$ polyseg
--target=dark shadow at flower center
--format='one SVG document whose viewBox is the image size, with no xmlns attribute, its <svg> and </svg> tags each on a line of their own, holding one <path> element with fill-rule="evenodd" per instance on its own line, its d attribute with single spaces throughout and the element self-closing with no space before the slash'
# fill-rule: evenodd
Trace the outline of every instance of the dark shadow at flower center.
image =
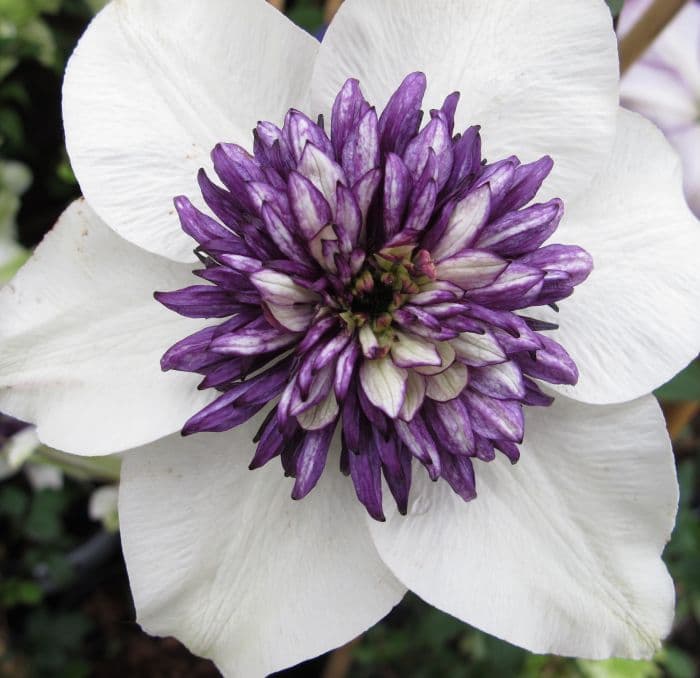
<svg viewBox="0 0 700 678">
<path fill-rule="evenodd" d="M 355 314 L 365 314 L 371 318 L 374 318 L 390 311 L 390 306 L 394 299 L 394 291 L 393 287 L 375 279 L 374 287 L 371 291 L 360 294 L 356 294 L 353 298 L 351 305 L 351 311 Z"/>
</svg>

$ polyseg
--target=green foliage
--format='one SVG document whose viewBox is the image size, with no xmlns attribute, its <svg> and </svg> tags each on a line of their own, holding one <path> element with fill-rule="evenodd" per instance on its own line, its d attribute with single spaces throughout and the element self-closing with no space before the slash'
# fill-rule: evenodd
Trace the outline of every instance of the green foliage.
<svg viewBox="0 0 700 678">
<path fill-rule="evenodd" d="M 323 12 L 321 3 L 313 0 L 300 0 L 288 13 L 289 18 L 301 27 L 311 33 L 315 33 L 322 27 L 323 21 Z"/>
<path fill-rule="evenodd" d="M 606 0 L 607 3 L 614 17 L 618 16 L 622 9 L 624 4 L 624 0 Z"/>
<path fill-rule="evenodd" d="M 662 671 L 659 665 L 652 662 L 644 661 L 638 661 L 619 659 L 612 659 L 604 661 L 593 661 L 579 660 L 577 664 L 585 678 L 662 678 Z"/>
<path fill-rule="evenodd" d="M 29 498 L 26 492 L 19 488 L 13 485 L 5 484 L 0 487 L 0 518 L 4 517 L 9 519 L 13 526 L 17 524 L 25 513 L 29 504 Z"/>
<path fill-rule="evenodd" d="M 40 587 L 35 581 L 16 578 L 8 578 L 0 582 L 0 606 L 7 609 L 19 605 L 37 605 L 42 599 L 43 595 Z"/>
<path fill-rule="evenodd" d="M 33 494 L 31 503 L 24 527 L 25 533 L 33 540 L 40 543 L 50 543 L 59 541 L 63 533 L 62 516 L 67 506 L 68 498 L 65 492 L 45 489 Z"/>
<path fill-rule="evenodd" d="M 28 654 L 31 658 L 33 671 L 37 678 L 87 678 L 90 674 L 89 664 L 80 658 L 83 643 L 92 626 L 90 622 L 83 614 L 76 612 L 64 612 L 52 615 L 47 610 L 38 609 L 31 614 L 27 623 L 26 634 L 26 643 Z"/>
<path fill-rule="evenodd" d="M 700 400 L 700 362 L 694 361 L 667 383 L 656 391 L 656 396 L 663 400 L 670 402 Z"/>
<path fill-rule="evenodd" d="M 74 534 L 71 514 L 78 502 L 84 515 L 87 497 L 92 488 L 88 483 L 82 485 L 67 481 L 62 489 L 49 489 L 33 492 L 25 483 L 20 474 L 0 484 L 0 533 L 3 537 L 0 543 L 0 608 L 10 614 L 10 627 L 13 633 L 12 641 L 4 654 L 0 653 L 0 675 L 16 675 L 4 673 L 4 663 L 16 661 L 28 667 L 30 676 L 38 678 L 80 678 L 90 675 L 90 667 L 83 657 L 84 639 L 92 627 L 87 615 L 73 609 L 63 609 L 46 594 L 71 586 L 76 576 L 66 554 L 85 538 Z"/>
</svg>

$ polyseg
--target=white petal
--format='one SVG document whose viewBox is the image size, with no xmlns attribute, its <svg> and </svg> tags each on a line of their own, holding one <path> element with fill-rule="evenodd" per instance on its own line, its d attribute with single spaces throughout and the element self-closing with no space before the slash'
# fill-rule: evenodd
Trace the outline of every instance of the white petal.
<svg viewBox="0 0 700 678">
<path fill-rule="evenodd" d="M 364 391 L 371 403 L 384 412 L 391 418 L 396 418 L 404 402 L 406 391 L 407 370 L 396 366 L 389 357 L 373 360 L 363 360 L 360 370 L 360 380 Z"/>
<path fill-rule="evenodd" d="M 320 300 L 320 296 L 316 293 L 301 286 L 294 282 L 291 276 L 272 270 L 264 269 L 254 273 L 250 277 L 251 281 L 259 291 L 265 300 L 282 305 L 293 305 L 297 303 L 304 304 Z"/>
<path fill-rule="evenodd" d="M 502 348 L 494 336 L 486 329 L 483 334 L 479 334 L 471 332 L 466 332 L 461 334 L 456 338 L 450 341 L 450 345 L 455 352 L 458 358 L 470 365 L 479 366 L 497 364 L 505 361 L 506 356 Z"/>
<path fill-rule="evenodd" d="M 171 200 L 182 193 L 193 199 L 200 195 L 195 178 L 199 167 L 210 167 L 209 153 L 218 141 L 233 142 L 252 148 L 252 130 L 259 119 L 280 123 L 288 107 L 307 108 L 309 78 L 318 43 L 261 0 L 124 0 L 110 3 L 90 24 L 68 65 L 64 87 L 64 120 L 68 152 L 83 192 L 98 213 L 115 231 L 144 248 L 180 261 L 194 261 L 192 241 L 180 230 Z"/>
<path fill-rule="evenodd" d="M 246 469 L 254 450 L 251 441 L 257 425 L 248 424 L 230 433 L 199 436 L 185 440 L 175 436 L 124 455 L 119 510 L 123 546 L 139 623 L 151 634 L 176 636 L 194 652 L 213 659 L 225 675 L 257 678 L 344 644 L 383 617 L 401 598 L 405 590 L 382 564 L 366 530 L 361 507 L 354 496 L 351 482 L 336 471 L 337 462 L 331 461 L 315 490 L 298 503 L 290 499 L 292 484 L 275 462 L 254 472 Z"/>
<path fill-rule="evenodd" d="M 402 582 L 431 604 L 483 630 L 535 652 L 602 658 L 611 656 L 650 657 L 670 629 L 673 616 L 674 588 L 660 555 L 673 527 L 678 495 L 673 458 L 662 415 L 654 398 L 647 397 L 631 403 L 605 407 L 585 405 L 561 398 L 550 408 L 528 408 L 527 432 L 520 462 L 513 467 L 503 456 L 476 467 L 477 499 L 465 504 L 444 482 L 432 483 L 422 474 L 416 480 L 408 516 L 392 515 L 386 525 L 370 525 L 381 556 Z"/>
<path fill-rule="evenodd" d="M 440 366 L 442 361 L 434 343 L 428 340 L 424 339 L 412 334 L 403 333 L 397 331 L 395 334 L 395 341 L 391 349 L 391 354 L 393 362 L 400 367 L 410 367 L 430 365 L 433 366 Z"/>
<path fill-rule="evenodd" d="M 490 188 L 486 185 L 470 193 L 456 205 L 441 239 L 432 252 L 432 257 L 436 262 L 449 257 L 452 257 L 471 244 L 487 218 L 490 207 Z"/>
<path fill-rule="evenodd" d="M 297 170 L 313 183 L 316 188 L 321 192 L 330 205 L 332 212 L 336 214 L 337 202 L 337 188 L 338 182 L 345 186 L 348 182 L 340 165 L 333 161 L 313 144 L 308 143 L 304 150 Z"/>
<path fill-rule="evenodd" d="M 454 363 L 452 366 L 443 372 L 426 378 L 426 395 L 432 399 L 441 402 L 446 402 L 455 398 L 463 391 L 467 384 L 468 378 L 468 371 L 466 366 L 460 363 Z"/>
<path fill-rule="evenodd" d="M 700 268 L 697 264 L 697 253 L 700 249 L 700 224 L 689 211 L 683 198 L 681 168 L 677 157 L 661 134 L 652 124 L 635 114 L 621 110 L 615 149 L 607 167 L 594 181 L 591 192 L 581 200 L 569 206 L 568 214 L 557 233 L 557 241 L 581 245 L 593 256 L 594 269 L 589 279 L 577 288 L 572 297 L 561 302 L 558 317 L 544 315 L 560 324 L 560 329 L 550 335 L 565 347 L 579 368 L 580 380 L 576 387 L 556 387 L 571 397 L 588 402 L 605 403 L 629 400 L 649 392 L 666 381 L 694 358 L 700 348 L 700 324 L 696 315 L 700 299 Z"/>
<path fill-rule="evenodd" d="M 422 0 L 346 0 L 324 36 L 314 74 L 313 108 L 326 113 L 346 78 L 357 77 L 368 100 L 380 111 L 403 78 L 411 71 L 423 71 L 429 80 L 424 110 L 439 107 L 445 96 L 457 89 L 463 94 L 457 113 L 457 132 L 472 124 L 481 124 L 487 158 L 498 159 L 515 153 L 525 162 L 549 153 L 556 161 L 548 191 L 565 199 L 582 190 L 611 147 L 617 102 L 617 48 L 609 11 L 603 1 L 585 2 L 578 0 L 471 0 L 443 0 L 427 3 Z"/>
<path fill-rule="evenodd" d="M 96 455 L 123 450 L 177 431 L 187 419 L 211 399 L 211 394 L 196 391 L 197 375 L 178 373 L 162 374 L 159 358 L 172 344 L 201 328 L 203 322 L 184 319 L 152 299 L 154 290 L 173 290 L 192 283 L 190 266 L 172 262 L 141 250 L 118 237 L 97 217 L 85 201 L 79 200 L 69 207 L 23 269 L 0 292 L 0 409 L 22 420 L 36 423 L 38 436 L 47 445 L 79 454 Z"/>
<path fill-rule="evenodd" d="M 411 421 L 423 403 L 426 390 L 426 378 L 413 370 L 409 370 L 406 382 L 406 393 L 404 401 L 399 413 L 400 418 L 405 421 Z"/>
<path fill-rule="evenodd" d="M 426 376 L 437 374 L 446 370 L 454 363 L 456 354 L 449 342 L 437 342 L 435 346 L 439 354 L 441 361 L 439 365 L 435 366 L 421 366 L 414 369 L 418 373 Z"/>
<path fill-rule="evenodd" d="M 318 430 L 324 428 L 328 425 L 337 417 L 339 410 L 339 406 L 332 388 L 321 403 L 297 415 L 297 420 L 304 430 Z"/>
<path fill-rule="evenodd" d="M 118 509 L 118 485 L 105 485 L 94 490 L 90 496 L 88 507 L 88 514 L 91 520 L 96 521 L 102 521 L 117 513 Z"/>
<path fill-rule="evenodd" d="M 309 326 L 317 311 L 310 305 L 299 305 L 295 306 L 283 305 L 267 302 L 265 306 L 274 319 L 284 328 L 293 332 L 301 332 L 306 330 Z"/>
<path fill-rule="evenodd" d="M 493 283 L 496 279 L 507 267 L 507 262 L 500 257 L 490 252 L 482 250 L 469 250 L 468 252 L 442 260 L 436 267 L 436 272 L 439 279 L 450 281 L 465 290 L 482 287 Z"/>
</svg>

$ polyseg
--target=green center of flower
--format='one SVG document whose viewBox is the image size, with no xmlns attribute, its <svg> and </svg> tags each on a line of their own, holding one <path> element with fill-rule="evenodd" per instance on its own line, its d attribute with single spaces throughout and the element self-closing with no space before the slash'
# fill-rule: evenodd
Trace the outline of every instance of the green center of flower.
<svg viewBox="0 0 700 678">
<path fill-rule="evenodd" d="M 421 292 L 424 287 L 434 281 L 435 276 L 433 264 L 429 254 L 423 250 L 415 251 L 414 247 L 403 247 L 383 250 L 367 259 L 364 266 L 352 281 L 340 316 L 345 322 L 349 330 L 362 329 L 365 337 L 376 346 L 376 355 L 379 357 L 387 354 L 394 340 L 394 313 L 410 301 L 411 297 Z M 369 334 L 374 336 L 369 340 Z"/>
</svg>

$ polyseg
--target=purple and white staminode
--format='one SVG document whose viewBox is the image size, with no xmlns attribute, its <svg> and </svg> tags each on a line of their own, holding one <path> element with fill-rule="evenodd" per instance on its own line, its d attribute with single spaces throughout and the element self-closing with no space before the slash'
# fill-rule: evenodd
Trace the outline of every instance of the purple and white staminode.
<svg viewBox="0 0 700 678">
<path fill-rule="evenodd" d="M 357 80 L 348 79 L 333 104 L 330 134 L 300 111 L 288 111 L 282 129 L 266 121 L 256 125 L 253 156 L 238 145 L 221 143 L 211 152 L 214 168 L 225 188 L 215 185 L 202 169 L 198 177 L 203 197 L 219 222 L 202 213 L 184 196 L 174 200 L 184 231 L 199 243 L 196 252 L 204 267 L 194 272 L 207 283 L 155 295 L 162 304 L 186 317 L 223 319 L 178 342 L 163 357 L 161 367 L 204 374 L 200 389 L 217 388 L 222 394 L 187 421 L 182 434 L 232 429 L 275 400 L 261 427 L 251 470 L 280 455 L 285 474 L 296 479 L 291 496 L 300 500 L 312 490 L 324 470 L 333 434 L 341 429 L 341 470 L 352 477 L 357 496 L 374 519 L 382 520 L 382 473 L 401 513 L 407 513 L 413 456 L 425 467 L 432 480 L 442 478 L 466 501 L 476 496 L 473 460 L 491 461 L 497 448 L 515 464 L 523 436 L 523 405 L 549 405 L 552 401 L 532 379 L 575 385 L 579 373 L 564 348 L 541 332 L 553 327 L 528 316 L 526 308 L 556 303 L 570 295 L 592 270 L 592 258 L 579 246 L 543 244 L 554 233 L 565 209 L 560 199 L 531 204 L 553 164 L 548 156 L 523 166 L 515 156 L 488 162 L 483 159 L 478 125 L 454 135 L 454 116 L 460 93 L 451 93 L 421 129 L 426 76 L 418 71 L 407 76 L 380 115 L 364 98 Z"/>
</svg>

